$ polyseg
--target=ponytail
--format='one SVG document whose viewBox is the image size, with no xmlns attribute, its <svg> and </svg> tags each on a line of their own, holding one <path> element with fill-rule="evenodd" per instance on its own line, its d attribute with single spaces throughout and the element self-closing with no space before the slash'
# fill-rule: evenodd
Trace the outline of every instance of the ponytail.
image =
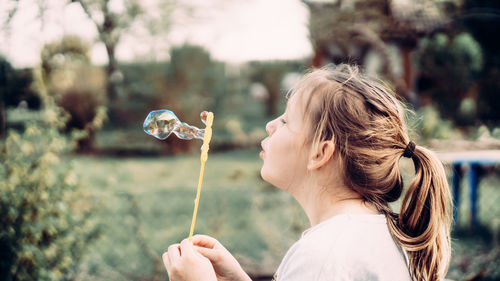
<svg viewBox="0 0 500 281">
<path fill-rule="evenodd" d="M 418 145 L 411 157 L 415 167 L 415 178 L 411 183 L 402 203 L 400 214 L 396 217 L 388 218 L 389 226 L 393 236 L 408 253 L 410 273 L 414 280 L 423 280 L 428 281 L 443 280 L 447 272 L 451 254 L 450 230 L 452 219 L 452 200 L 443 165 L 432 152 Z"/>
</svg>

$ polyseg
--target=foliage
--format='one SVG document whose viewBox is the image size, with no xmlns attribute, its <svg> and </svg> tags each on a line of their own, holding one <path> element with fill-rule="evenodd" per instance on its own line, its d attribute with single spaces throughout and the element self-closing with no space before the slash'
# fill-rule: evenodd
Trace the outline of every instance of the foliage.
<svg viewBox="0 0 500 281">
<path fill-rule="evenodd" d="M 263 84 L 267 91 L 268 95 L 266 99 L 266 113 L 268 117 L 274 117 L 278 112 L 278 107 L 280 96 L 284 96 L 287 89 L 282 89 L 282 85 L 281 82 L 287 73 L 299 70 L 301 63 L 294 63 L 286 61 L 270 61 L 268 62 L 254 62 L 250 64 L 249 69 L 251 80 Z"/>
<path fill-rule="evenodd" d="M 367 0 L 365 1 L 337 1 L 333 3 L 309 1 L 306 2 L 313 16 L 309 20 L 311 39 L 318 53 L 326 58 L 327 62 L 332 62 L 336 64 L 343 63 L 354 63 L 363 64 L 369 47 L 378 51 L 381 43 L 381 36 L 384 30 L 391 25 L 391 20 L 390 15 L 387 11 L 388 1 L 384 0 Z M 314 64 L 319 65 L 324 64 L 324 61 L 318 61 Z M 334 44 L 335 48 L 327 48 Z M 380 55 L 384 56 L 383 51 Z"/>
<path fill-rule="evenodd" d="M 215 108 L 212 110 L 217 111 L 223 95 L 226 94 L 225 89 L 224 73 L 225 69 L 223 64 L 212 60 L 209 53 L 202 47 L 190 45 L 185 45 L 173 48 L 170 53 L 170 63 L 167 67 L 165 74 L 166 82 L 168 89 L 167 96 L 163 98 L 170 104 L 178 104 L 180 110 L 185 111 L 185 115 L 190 111 L 200 112 L 200 110 L 209 106 Z M 186 120 L 194 119 L 198 120 L 199 116 L 186 116 Z"/>
<path fill-rule="evenodd" d="M 86 246 L 95 237 L 97 229 L 95 223 L 89 218 L 92 205 L 90 200 L 82 193 L 79 180 L 73 168 L 63 161 L 62 155 L 71 148 L 71 144 L 59 131 L 68 118 L 55 106 L 47 106 L 43 111 L 43 117 L 38 123 L 30 122 L 23 133 L 11 131 L 2 146 L 0 152 L 1 165 L 0 173 L 0 274 L 3 280 L 71 280 L 75 275 Z"/>
<path fill-rule="evenodd" d="M 442 119 L 438 110 L 432 105 L 428 105 L 419 109 L 416 113 L 409 114 L 407 121 L 411 131 L 416 134 L 416 135 L 411 138 L 422 138 L 423 140 L 438 139 L 449 139 L 456 135 L 457 133 L 451 121 Z"/>
<path fill-rule="evenodd" d="M 418 62 L 421 70 L 418 87 L 423 100 L 430 99 L 436 104 L 445 118 L 452 118 L 458 125 L 468 125 L 472 123 L 476 116 L 477 77 L 482 69 L 483 63 L 483 58 L 481 48 L 471 35 L 467 33 L 462 33 L 453 37 L 440 33 L 430 38 L 423 39 L 420 43 L 418 52 L 419 56 Z"/>
<path fill-rule="evenodd" d="M 201 126 L 199 114 L 205 110 L 213 111 L 216 117 L 222 108 L 224 101 L 228 94 L 227 85 L 227 81 L 225 75 L 225 67 L 223 64 L 213 60 L 205 49 L 201 47 L 186 44 L 182 46 L 172 48 L 170 55 L 170 62 L 166 67 L 162 81 L 158 85 L 158 92 L 163 93 L 158 98 L 155 107 L 162 107 L 172 109 L 182 121 L 197 126 Z M 166 140 L 167 145 L 175 150 L 184 150 L 188 149 L 190 144 L 187 142 L 177 142 L 171 139 Z M 217 126 L 218 118 L 214 119 L 214 127 Z"/>
<path fill-rule="evenodd" d="M 478 111 L 478 115 L 481 120 L 491 126 L 496 126 L 500 118 L 500 100 L 499 96 L 500 90 L 500 62 L 500 41 L 497 36 L 493 36 L 494 31 L 500 29 L 500 18 L 499 14 L 500 8 L 500 1 L 492 0 L 485 0 L 481 1 L 473 0 L 463 0 L 462 13 L 464 17 L 463 25 L 470 32 L 479 43 L 483 51 L 484 59 L 484 66 L 479 81 Z"/>
<path fill-rule="evenodd" d="M 80 139 L 78 149 L 84 151 L 93 149 L 94 135 L 95 131 L 101 127 L 102 123 L 106 117 L 105 99 L 105 93 L 103 90 L 105 83 L 105 77 L 102 71 L 98 68 L 91 65 L 88 53 L 90 47 L 75 36 L 67 36 L 58 41 L 45 45 L 41 53 L 43 81 L 47 89 L 49 95 L 54 97 L 58 105 L 68 112 L 71 117 L 66 127 L 66 131 L 70 131 L 74 129 L 82 130 L 87 136 Z"/>
<path fill-rule="evenodd" d="M 108 61 L 106 68 L 106 92 L 109 102 L 114 102 L 118 96 L 117 93 L 117 85 L 120 79 L 115 78 L 121 76 L 117 66 L 116 52 L 116 48 L 124 32 L 133 25 L 136 20 L 143 12 L 138 0 L 125 0 L 119 4 L 113 6 L 118 6 L 123 5 L 123 11 L 118 11 L 114 10 L 110 0 L 71 0 L 71 2 L 79 3 L 83 10 L 95 25 L 99 36 L 99 40 L 105 45 Z"/>
<path fill-rule="evenodd" d="M 481 78 L 480 90 L 480 94 L 478 102 L 478 113 L 479 117 L 484 123 L 495 126 L 499 125 L 500 117 L 500 98 L 500 55 L 495 59 L 498 61 L 498 65 L 494 66 L 491 66 L 484 70 L 483 75 Z"/>
<path fill-rule="evenodd" d="M 200 52 L 199 55 L 188 56 L 176 53 L 174 57 L 174 66 L 170 65 L 171 62 L 155 63 L 148 62 L 125 64 L 119 66 L 124 72 L 124 97 L 120 101 L 121 112 L 112 120 L 106 124 L 106 130 L 99 133 L 97 140 L 101 146 L 104 142 L 113 148 L 129 150 L 133 147 L 137 151 L 147 149 L 162 153 L 176 153 L 188 149 L 190 145 L 197 146 L 197 141 L 191 141 L 187 142 L 173 137 L 161 142 L 153 139 L 138 130 L 148 112 L 155 109 L 164 108 L 174 110 L 181 120 L 196 126 L 203 126 L 199 118 L 199 113 L 203 110 L 209 110 L 215 112 L 214 127 L 215 133 L 212 140 L 212 147 L 226 148 L 248 146 L 260 142 L 265 136 L 264 126 L 269 119 L 265 113 L 265 103 L 249 94 L 250 76 L 244 68 L 234 67 L 222 64 L 209 58 L 204 50 L 198 47 L 190 45 L 176 48 L 180 53 Z M 204 58 L 206 64 L 202 64 L 203 59 L 193 59 L 198 56 Z M 182 48 L 193 50 L 180 52 Z M 146 148 L 145 140 L 150 147 Z M 280 102 L 284 99 L 282 94 Z"/>
<path fill-rule="evenodd" d="M 90 59 L 88 55 L 89 50 L 89 46 L 84 43 L 76 36 L 64 36 L 61 40 L 46 44 L 41 51 L 41 57 L 42 67 L 46 76 L 50 77 L 53 71 L 55 71 L 67 64 L 90 64 Z"/>
<path fill-rule="evenodd" d="M 244 146 L 258 143 L 265 135 L 264 129 L 266 121 L 275 116 L 286 95 L 281 83 L 285 75 L 290 72 L 300 70 L 304 62 L 284 61 L 254 62 L 240 69 L 244 72 L 232 76 L 230 66 L 213 60 L 208 52 L 200 46 L 186 45 L 171 49 L 171 59 L 166 71 L 165 84 L 160 85 L 160 92 L 165 93 L 155 105 L 163 105 L 174 110 L 183 121 L 192 124 L 200 124 L 199 112 L 209 109 L 215 113 L 214 128 L 218 133 L 214 137 L 214 142 L 224 142 L 223 138 L 230 141 L 231 145 Z M 257 98 L 250 95 L 249 90 L 251 82 L 264 84 L 269 94 L 264 103 Z M 167 139 L 168 146 L 172 140 Z"/>
</svg>

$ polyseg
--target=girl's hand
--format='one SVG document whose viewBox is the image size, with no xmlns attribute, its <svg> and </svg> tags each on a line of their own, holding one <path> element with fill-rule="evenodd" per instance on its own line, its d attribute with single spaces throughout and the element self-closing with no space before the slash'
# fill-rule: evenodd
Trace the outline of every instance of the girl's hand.
<svg viewBox="0 0 500 281">
<path fill-rule="evenodd" d="M 211 263 L 210 260 L 200 254 L 189 240 L 185 239 L 179 244 L 174 244 L 168 247 L 168 250 L 162 256 L 163 261 L 171 281 L 216 281 L 217 278 Z"/>
<path fill-rule="evenodd" d="M 197 246 L 196 250 L 205 257 L 209 259 L 212 264 L 216 274 L 218 281 L 251 281 L 250 277 L 246 274 L 237 261 L 217 240 L 209 236 L 203 235 L 195 235 L 192 239 L 193 245 Z"/>
</svg>

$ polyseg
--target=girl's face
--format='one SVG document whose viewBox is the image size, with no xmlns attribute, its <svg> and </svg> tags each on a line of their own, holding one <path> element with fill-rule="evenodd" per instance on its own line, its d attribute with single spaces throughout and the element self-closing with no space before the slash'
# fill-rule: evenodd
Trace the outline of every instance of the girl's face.
<svg viewBox="0 0 500 281">
<path fill-rule="evenodd" d="M 261 171 L 261 175 L 264 180 L 281 189 L 290 191 L 289 189 L 295 184 L 299 184 L 306 174 L 307 160 L 307 152 L 304 145 L 304 134 L 306 126 L 303 120 L 303 114 L 298 101 L 298 94 L 294 94 L 289 99 L 285 113 L 266 124 L 266 132 L 270 135 L 261 142 L 262 150 L 260 156 L 264 161 Z"/>
</svg>

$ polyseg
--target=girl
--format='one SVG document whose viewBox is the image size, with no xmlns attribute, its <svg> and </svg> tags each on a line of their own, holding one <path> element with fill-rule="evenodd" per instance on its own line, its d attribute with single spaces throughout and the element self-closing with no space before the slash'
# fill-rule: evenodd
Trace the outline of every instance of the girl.
<svg viewBox="0 0 500 281">
<path fill-rule="evenodd" d="M 450 255 L 451 198 L 443 166 L 432 152 L 410 141 L 406 130 L 404 109 L 389 89 L 379 82 L 360 73 L 355 66 L 341 65 L 333 69 L 325 68 L 310 72 L 292 89 L 285 113 L 265 126 L 269 137 L 262 141 L 262 151 L 260 155 L 264 162 L 261 171 L 262 178 L 277 187 L 290 193 L 298 201 L 309 219 L 311 226 L 289 250 L 279 266 L 275 279 L 281 281 L 334 280 L 392 280 L 396 281 L 419 280 L 443 280 L 447 271 Z M 215 238 L 197 234 L 191 242 L 187 240 L 169 247 L 162 257 L 171 280 L 251 280 L 232 256 Z M 403 190 L 403 181 L 399 166 L 401 156 L 413 159 L 416 174 L 404 197 L 399 215 L 392 211 L 388 203 L 398 200 Z"/>
</svg>

